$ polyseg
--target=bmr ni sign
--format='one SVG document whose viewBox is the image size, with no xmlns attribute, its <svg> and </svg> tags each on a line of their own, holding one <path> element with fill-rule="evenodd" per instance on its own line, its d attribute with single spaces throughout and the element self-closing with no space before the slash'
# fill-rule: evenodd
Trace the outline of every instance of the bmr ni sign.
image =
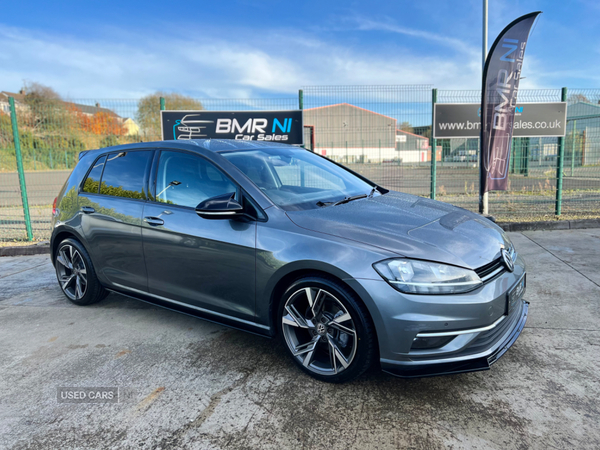
<svg viewBox="0 0 600 450">
<path fill-rule="evenodd" d="M 290 144 L 303 145 L 303 123 L 301 110 L 292 110 L 290 111 L 161 111 L 162 140 L 217 139 L 230 139 L 250 141 L 272 141 Z"/>
<path fill-rule="evenodd" d="M 566 131 L 566 103 L 562 102 L 554 103 L 524 103 L 516 105 L 513 125 L 513 137 L 541 137 L 564 136 Z M 480 127 L 481 121 L 479 104 L 450 104 L 436 103 L 434 110 L 434 138 L 480 138 Z"/>
</svg>

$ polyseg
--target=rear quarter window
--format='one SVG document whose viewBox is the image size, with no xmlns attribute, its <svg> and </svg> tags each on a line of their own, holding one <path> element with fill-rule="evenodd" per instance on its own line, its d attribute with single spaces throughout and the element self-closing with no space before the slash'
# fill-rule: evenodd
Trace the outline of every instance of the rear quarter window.
<svg viewBox="0 0 600 450">
<path fill-rule="evenodd" d="M 146 199 L 145 184 L 145 177 L 150 164 L 151 164 L 152 151 L 134 151 L 132 152 L 122 152 L 109 154 L 106 159 L 105 166 L 100 186 L 100 194 L 126 198 L 141 199 Z"/>
<path fill-rule="evenodd" d="M 84 182 L 82 190 L 84 192 L 97 194 L 99 191 L 100 182 L 102 174 L 103 169 L 105 164 L 106 156 L 103 156 L 96 161 L 96 162 L 89 173 Z"/>
</svg>

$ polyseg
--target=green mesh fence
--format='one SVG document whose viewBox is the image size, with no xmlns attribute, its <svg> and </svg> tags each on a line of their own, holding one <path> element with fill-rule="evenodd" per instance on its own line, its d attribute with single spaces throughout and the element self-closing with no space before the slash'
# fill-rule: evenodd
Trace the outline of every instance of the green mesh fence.
<svg viewBox="0 0 600 450">
<path fill-rule="evenodd" d="M 345 165 L 384 187 L 419 195 L 428 195 L 430 187 L 430 152 L 429 142 L 432 105 L 431 101 L 432 87 L 427 85 L 413 86 L 327 86 L 303 88 L 304 96 L 304 125 L 311 128 L 314 151 Z"/>
<path fill-rule="evenodd" d="M 562 218 L 576 218 L 599 217 L 600 210 L 600 89 L 568 89 L 567 131 L 564 141 L 564 160 L 562 202 Z M 554 137 L 532 138 L 513 138 L 509 171 L 509 190 L 489 192 L 489 212 L 500 220 L 547 220 L 555 217 L 556 201 L 557 162 L 559 147 L 559 138 Z M 453 203 L 474 211 L 478 211 L 479 139 L 444 139 L 437 142 L 442 148 L 442 161 L 437 170 L 437 199 Z M 561 102 L 561 89 L 549 90 L 519 90 L 518 104 L 553 102 Z M 480 91 L 449 91 L 439 90 L 437 103 L 480 103 Z"/>
<path fill-rule="evenodd" d="M 407 86 L 337 86 L 305 87 L 303 93 L 305 147 L 345 165 L 387 188 L 424 196 L 431 196 L 431 149 L 432 87 L 427 85 Z M 51 100 L 15 95 L 16 110 L 34 240 L 48 240 L 52 202 L 76 163 L 79 151 L 127 143 L 160 140 L 160 103 L 158 95 L 143 100 L 87 99 Z M 567 131 L 564 141 L 562 218 L 600 217 L 600 89 L 569 89 Z M 555 218 L 558 138 L 518 138 L 513 140 L 508 191 L 490 193 L 490 213 L 502 220 L 541 220 Z M 478 179 L 479 139 L 438 139 L 435 151 L 436 166 L 435 189 L 436 198 L 477 212 L 478 205 Z M 27 240 L 8 104 L 0 101 L 0 240 L 3 244 Z M 166 96 L 166 109 L 246 110 L 282 110 L 298 108 L 299 98 L 225 99 L 191 99 L 181 96 Z M 459 91 L 437 90 L 437 103 L 480 103 L 480 91 Z M 518 103 L 560 101 L 560 89 L 548 90 L 519 90 Z"/>
<path fill-rule="evenodd" d="M 110 99 L 94 100 L 88 99 L 48 100 L 15 95 L 16 110 L 34 240 L 41 241 L 49 239 L 52 202 L 77 162 L 79 151 L 129 143 L 160 140 L 160 100 L 158 96 L 143 101 Z M 10 115 L 8 104 L 0 104 L 0 242 L 7 244 L 27 240 L 23 209 L 20 193 Z M 298 98 L 236 99 L 191 99 L 176 95 L 166 97 L 166 109 L 247 110 L 285 110 L 298 108 Z"/>
</svg>

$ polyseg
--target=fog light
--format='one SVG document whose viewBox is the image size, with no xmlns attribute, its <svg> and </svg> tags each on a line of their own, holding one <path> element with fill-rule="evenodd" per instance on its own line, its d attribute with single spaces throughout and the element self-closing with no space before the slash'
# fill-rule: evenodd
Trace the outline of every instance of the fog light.
<svg viewBox="0 0 600 450">
<path fill-rule="evenodd" d="M 411 350 L 418 350 L 433 349 L 442 347 L 447 344 L 455 338 L 455 336 L 441 336 L 439 337 L 418 337 L 414 339 L 412 345 Z"/>
</svg>

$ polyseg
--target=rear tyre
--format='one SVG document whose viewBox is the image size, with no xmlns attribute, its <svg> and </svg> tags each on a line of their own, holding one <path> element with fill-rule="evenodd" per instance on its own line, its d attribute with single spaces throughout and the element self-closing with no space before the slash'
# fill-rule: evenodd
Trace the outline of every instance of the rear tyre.
<svg viewBox="0 0 600 450">
<path fill-rule="evenodd" d="M 334 383 L 342 383 L 355 379 L 366 371 L 373 365 L 377 354 L 376 335 L 369 315 L 365 307 L 356 295 L 337 281 L 329 278 L 315 276 L 299 279 L 286 290 L 280 303 L 278 314 L 278 328 L 279 334 L 289 354 L 300 369 L 318 380 Z"/>
<path fill-rule="evenodd" d="M 71 238 L 62 241 L 59 245 L 55 254 L 54 264 L 58 281 L 61 288 L 66 297 L 75 304 L 83 306 L 95 303 L 105 298 L 108 293 L 102 286 L 97 277 L 88 253 L 80 242 Z"/>
</svg>

